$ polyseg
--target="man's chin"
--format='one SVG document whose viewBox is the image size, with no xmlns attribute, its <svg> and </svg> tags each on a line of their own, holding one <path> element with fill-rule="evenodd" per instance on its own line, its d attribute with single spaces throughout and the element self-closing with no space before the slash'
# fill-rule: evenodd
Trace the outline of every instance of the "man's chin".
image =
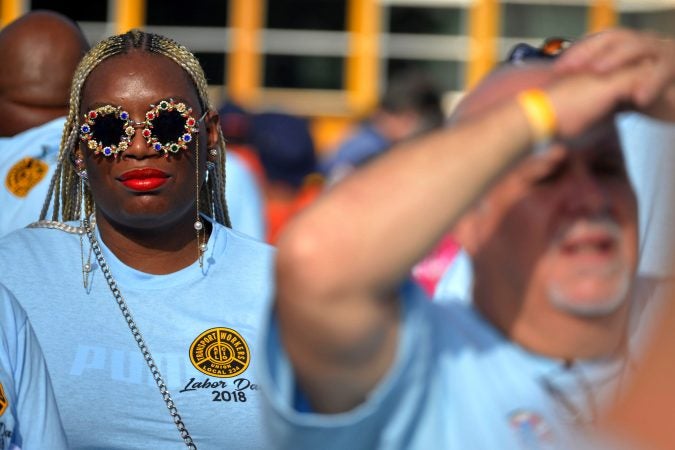
<svg viewBox="0 0 675 450">
<path fill-rule="evenodd" d="M 628 273 L 624 273 L 611 280 L 604 279 L 598 280 L 580 280 L 575 283 L 562 283 L 550 282 L 547 291 L 549 300 L 554 307 L 569 314 L 580 317 L 595 318 L 608 316 L 620 309 L 627 300 L 631 278 Z"/>
</svg>

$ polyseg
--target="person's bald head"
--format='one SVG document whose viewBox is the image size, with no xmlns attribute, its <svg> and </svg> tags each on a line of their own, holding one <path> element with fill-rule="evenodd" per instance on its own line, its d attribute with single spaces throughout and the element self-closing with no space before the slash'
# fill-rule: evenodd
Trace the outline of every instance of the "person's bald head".
<svg viewBox="0 0 675 450">
<path fill-rule="evenodd" d="M 10 24 L 0 32 L 0 58 L 3 62 L 3 69 L 0 73 L 0 136 L 11 136 L 54 119 L 67 113 L 70 87 L 73 74 L 80 59 L 88 49 L 87 41 L 78 26 L 65 16 L 49 11 L 35 11 L 25 15 Z"/>
</svg>

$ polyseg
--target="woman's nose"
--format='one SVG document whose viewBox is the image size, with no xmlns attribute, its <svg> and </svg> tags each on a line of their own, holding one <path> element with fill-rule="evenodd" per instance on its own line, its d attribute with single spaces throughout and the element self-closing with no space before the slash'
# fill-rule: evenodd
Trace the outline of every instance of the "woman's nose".
<svg viewBox="0 0 675 450">
<path fill-rule="evenodd" d="M 128 139 L 128 146 L 123 156 L 139 158 L 137 157 L 146 157 L 156 155 L 158 154 L 152 147 L 148 140 L 151 134 L 150 130 L 146 126 L 146 122 L 138 122 L 130 121 L 125 128 L 125 133 Z"/>
</svg>

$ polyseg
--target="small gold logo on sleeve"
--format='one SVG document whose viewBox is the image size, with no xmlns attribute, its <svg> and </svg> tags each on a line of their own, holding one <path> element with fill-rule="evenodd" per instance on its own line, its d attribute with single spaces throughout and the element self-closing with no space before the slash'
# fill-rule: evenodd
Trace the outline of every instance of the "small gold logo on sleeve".
<svg viewBox="0 0 675 450">
<path fill-rule="evenodd" d="M 205 374 L 222 378 L 234 377 L 244 372 L 248 367 L 250 360 L 250 352 L 247 343 L 237 331 L 229 328 L 219 327 L 209 329 L 200 334 L 191 344 L 189 352 L 191 362 L 196 369 Z"/>
<path fill-rule="evenodd" d="M 22 159 L 11 167 L 6 177 L 5 184 L 8 190 L 17 197 L 26 197 L 32 188 L 36 186 L 46 175 L 48 170 L 48 166 L 45 162 L 38 159 L 26 157 Z"/>
<path fill-rule="evenodd" d="M 3 415 L 9 403 L 4 391 L 3 385 L 0 382 L 0 416 Z"/>
</svg>

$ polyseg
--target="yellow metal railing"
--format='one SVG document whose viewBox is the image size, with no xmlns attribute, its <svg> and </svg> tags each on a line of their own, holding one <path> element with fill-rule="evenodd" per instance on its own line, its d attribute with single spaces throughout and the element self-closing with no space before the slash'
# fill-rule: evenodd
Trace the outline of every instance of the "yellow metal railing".
<svg viewBox="0 0 675 450">
<path fill-rule="evenodd" d="M 376 104 L 379 88 L 380 57 L 379 52 L 379 38 L 381 31 L 381 3 L 377 0 L 347 0 L 347 15 L 348 49 L 345 70 L 345 90 L 349 108 L 357 114 L 371 109 Z M 264 13 L 267 0 L 230 0 L 230 28 L 233 34 L 228 51 L 227 90 L 230 97 L 243 104 L 253 104 L 260 97 L 262 78 L 261 34 L 264 27 Z M 494 65 L 497 59 L 497 44 L 500 33 L 500 0 L 473 0 L 468 9 L 468 52 L 470 56 L 467 62 L 465 85 L 468 88 L 476 84 Z M 130 29 L 143 27 L 145 23 L 146 0 L 114 0 L 112 7 L 113 17 L 111 21 L 115 32 L 122 33 Z M 589 0 L 587 30 L 594 32 L 617 25 L 616 0 Z M 28 0 L 0 0 L 0 25 L 4 26 L 27 11 Z"/>
<path fill-rule="evenodd" d="M 595 32 L 618 25 L 617 24 L 617 14 L 614 0 L 594 0 L 593 4 L 589 7 L 588 24 L 587 29 L 588 27 L 589 32 Z"/>
<path fill-rule="evenodd" d="M 14 20 L 19 17 L 27 11 L 26 3 L 25 0 L 0 0 L 0 26 L 3 27 Z"/>
<path fill-rule="evenodd" d="M 142 28 L 145 23 L 146 0 L 115 0 L 113 4 L 114 18 L 114 26 L 115 34 L 119 34 L 124 33 L 134 28 Z"/>
<path fill-rule="evenodd" d="M 499 34 L 499 17 L 500 9 L 498 0 L 475 0 L 469 10 L 469 24 L 468 28 L 469 46 L 469 53 L 470 57 L 467 66 L 465 85 L 468 88 L 472 87 L 490 71 L 494 65 L 497 59 L 497 38 Z"/>
<path fill-rule="evenodd" d="M 261 62 L 262 56 L 260 50 L 260 34 L 263 27 L 265 0 L 230 0 L 230 28 L 232 32 L 232 39 L 228 55 L 227 74 L 227 91 L 230 98 L 243 105 L 250 105 L 258 99 L 262 78 L 261 69 Z"/>
<path fill-rule="evenodd" d="M 378 97 L 379 61 L 379 37 L 381 28 L 380 21 L 380 8 L 375 0 L 348 0 L 347 5 L 347 30 L 349 34 L 348 55 L 346 59 L 346 84 L 348 104 L 357 114 L 372 109 L 376 104 Z"/>
</svg>

